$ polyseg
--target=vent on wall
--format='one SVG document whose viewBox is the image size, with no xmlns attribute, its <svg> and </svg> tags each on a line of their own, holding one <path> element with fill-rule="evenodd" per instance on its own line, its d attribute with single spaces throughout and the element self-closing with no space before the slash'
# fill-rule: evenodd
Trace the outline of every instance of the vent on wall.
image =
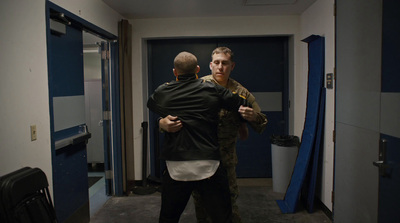
<svg viewBox="0 0 400 223">
<path fill-rule="evenodd" d="M 262 5 L 288 5 L 295 4 L 297 0 L 243 0 L 243 2 L 245 6 Z"/>
</svg>

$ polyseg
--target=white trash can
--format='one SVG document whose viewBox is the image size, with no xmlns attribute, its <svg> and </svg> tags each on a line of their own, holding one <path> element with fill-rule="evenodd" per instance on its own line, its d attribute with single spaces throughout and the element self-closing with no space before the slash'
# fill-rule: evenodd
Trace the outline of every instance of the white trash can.
<svg viewBox="0 0 400 223">
<path fill-rule="evenodd" d="M 273 191 L 280 193 L 285 193 L 289 185 L 292 174 L 298 154 L 298 150 L 299 140 L 297 136 L 272 136 L 271 139 L 272 172 Z"/>
</svg>

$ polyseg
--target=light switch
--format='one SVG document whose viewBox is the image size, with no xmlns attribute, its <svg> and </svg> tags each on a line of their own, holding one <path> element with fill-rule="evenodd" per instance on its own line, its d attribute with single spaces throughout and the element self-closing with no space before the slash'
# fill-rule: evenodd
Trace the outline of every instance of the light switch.
<svg viewBox="0 0 400 223">
<path fill-rule="evenodd" d="M 31 141 L 33 141 L 37 140 L 37 134 L 36 125 L 32 125 L 30 126 L 31 134 Z"/>
</svg>

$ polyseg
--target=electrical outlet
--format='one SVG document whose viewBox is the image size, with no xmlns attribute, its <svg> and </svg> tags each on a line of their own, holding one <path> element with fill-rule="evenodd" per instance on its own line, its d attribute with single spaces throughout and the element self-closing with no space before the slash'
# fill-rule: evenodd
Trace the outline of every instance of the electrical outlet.
<svg viewBox="0 0 400 223">
<path fill-rule="evenodd" d="M 36 125 L 32 125 L 30 126 L 31 134 L 31 141 L 33 141 L 37 140 L 37 134 Z"/>
</svg>

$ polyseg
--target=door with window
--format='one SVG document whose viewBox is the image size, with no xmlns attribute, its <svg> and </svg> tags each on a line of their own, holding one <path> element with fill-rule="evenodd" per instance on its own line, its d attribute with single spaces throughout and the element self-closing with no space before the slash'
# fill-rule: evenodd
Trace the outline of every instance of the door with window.
<svg viewBox="0 0 400 223">
<path fill-rule="evenodd" d="M 80 217 L 89 221 L 89 204 L 88 189 L 86 140 L 90 139 L 90 135 L 86 128 L 85 117 L 84 79 L 83 70 L 83 49 L 82 30 L 69 24 L 68 18 L 64 17 L 60 17 L 60 11 L 51 8 L 50 31 L 48 38 L 49 72 L 49 86 L 51 126 L 51 134 L 54 147 L 52 159 L 53 175 L 54 203 L 58 220 L 62 222 L 66 220 L 78 210 L 82 213 Z"/>
<path fill-rule="evenodd" d="M 99 34 L 108 39 L 116 37 L 101 30 L 62 8 L 50 2 L 46 2 L 47 18 L 47 38 L 48 60 L 49 99 L 50 111 L 50 129 L 52 144 L 53 190 L 54 205 L 59 222 L 89 222 L 88 170 L 86 144 L 91 137 L 90 130 L 87 128 L 85 114 L 84 75 L 83 52 L 83 40 L 82 31 L 84 28 L 88 31 Z M 105 143 L 105 148 L 111 150 L 110 143 Z M 105 124 L 105 128 L 111 129 L 111 124 Z M 110 130 L 106 138 L 110 140 Z M 108 63 L 103 66 L 109 70 Z M 108 155 L 104 159 L 109 160 Z M 107 95 L 111 92 L 107 90 Z"/>
</svg>

